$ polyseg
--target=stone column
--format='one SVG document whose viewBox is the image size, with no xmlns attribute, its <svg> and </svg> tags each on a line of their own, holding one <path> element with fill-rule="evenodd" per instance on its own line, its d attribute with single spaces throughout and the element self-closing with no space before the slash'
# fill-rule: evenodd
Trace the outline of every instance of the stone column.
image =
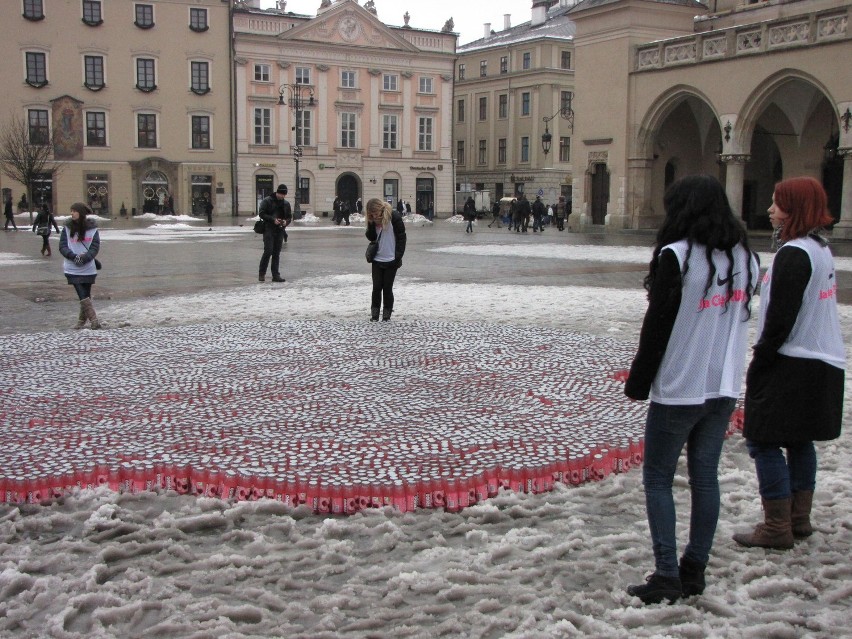
<svg viewBox="0 0 852 639">
<path fill-rule="evenodd" d="M 624 228 L 637 229 L 656 228 L 663 216 L 662 211 L 655 211 L 652 200 L 653 193 L 652 178 L 654 163 L 654 158 L 628 158 L 628 189 L 626 207 L 626 218 Z"/>
<path fill-rule="evenodd" d="M 745 164 L 751 160 L 750 155 L 744 154 L 722 154 L 719 159 L 727 165 L 725 190 L 731 207 L 736 218 L 742 220 L 743 195 Z"/>
<path fill-rule="evenodd" d="M 852 148 L 840 148 L 838 151 L 838 157 L 843 159 L 844 163 L 840 212 L 840 220 L 835 226 L 833 232 L 833 237 L 843 239 L 852 239 Z"/>
</svg>

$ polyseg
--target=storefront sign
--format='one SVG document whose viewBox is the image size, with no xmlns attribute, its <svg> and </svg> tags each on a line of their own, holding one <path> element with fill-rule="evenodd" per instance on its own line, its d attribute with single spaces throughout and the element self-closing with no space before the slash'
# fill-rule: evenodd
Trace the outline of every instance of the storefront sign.
<svg viewBox="0 0 852 639">
<path fill-rule="evenodd" d="M 536 177 L 532 176 L 515 176 L 513 173 L 510 177 L 510 182 L 515 183 L 519 183 L 532 182 L 536 181 Z"/>
</svg>

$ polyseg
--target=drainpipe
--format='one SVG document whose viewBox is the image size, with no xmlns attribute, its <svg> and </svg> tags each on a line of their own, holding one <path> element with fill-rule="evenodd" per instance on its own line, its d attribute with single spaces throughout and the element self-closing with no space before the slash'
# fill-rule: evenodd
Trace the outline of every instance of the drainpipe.
<svg viewBox="0 0 852 639">
<path fill-rule="evenodd" d="M 230 136 L 229 146 L 230 150 L 230 169 L 231 185 L 232 217 L 238 217 L 238 175 L 235 142 L 237 107 L 237 98 L 235 94 L 236 79 L 235 53 L 235 44 L 233 4 L 233 0 L 228 0 L 229 26 L 229 62 L 230 68 L 229 79 L 231 102 L 231 115 L 229 124 Z"/>
</svg>

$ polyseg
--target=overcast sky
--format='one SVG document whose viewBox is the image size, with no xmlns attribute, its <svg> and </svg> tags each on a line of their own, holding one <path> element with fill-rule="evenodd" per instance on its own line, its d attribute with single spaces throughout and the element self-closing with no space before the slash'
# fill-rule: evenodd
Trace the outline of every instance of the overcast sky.
<svg viewBox="0 0 852 639">
<path fill-rule="evenodd" d="M 448 18 L 453 17 L 455 30 L 459 35 L 459 46 L 483 37 L 483 23 L 490 22 L 495 31 L 503 30 L 504 14 L 511 14 L 511 24 L 516 25 L 530 20 L 532 0 L 491 0 L 484 2 L 449 0 L 430 0 L 429 2 L 409 0 L 374 0 L 379 18 L 388 25 L 401 26 L 405 23 L 402 17 L 407 10 L 410 15 L 410 27 L 440 30 Z M 298 14 L 314 15 L 320 4 L 320 0 L 288 0 L 286 9 Z M 271 8 L 275 6 L 275 0 L 262 0 L 262 7 Z M 361 0 L 362 7 L 366 0 Z"/>
</svg>

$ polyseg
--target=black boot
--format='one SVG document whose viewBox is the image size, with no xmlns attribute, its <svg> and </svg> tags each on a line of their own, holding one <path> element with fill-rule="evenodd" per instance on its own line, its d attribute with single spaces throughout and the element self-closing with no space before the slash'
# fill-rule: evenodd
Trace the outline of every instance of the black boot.
<svg viewBox="0 0 852 639">
<path fill-rule="evenodd" d="M 686 597 L 703 594 L 706 585 L 705 578 L 705 565 L 686 557 L 682 557 L 679 566 L 679 572 L 683 596 Z"/>
<path fill-rule="evenodd" d="M 371 309 L 371 321 L 378 321 L 379 319 L 380 307 L 376 306 L 372 306 Z"/>
<path fill-rule="evenodd" d="M 679 577 L 667 577 L 659 575 L 655 573 L 646 578 L 646 583 L 642 585 L 632 585 L 627 587 L 627 593 L 633 596 L 640 598 L 644 604 L 660 603 L 666 599 L 670 604 L 682 596 L 682 591 L 681 583 Z"/>
<path fill-rule="evenodd" d="M 389 321 L 391 317 L 393 310 L 386 307 L 385 307 L 382 312 L 382 321 Z"/>
</svg>

